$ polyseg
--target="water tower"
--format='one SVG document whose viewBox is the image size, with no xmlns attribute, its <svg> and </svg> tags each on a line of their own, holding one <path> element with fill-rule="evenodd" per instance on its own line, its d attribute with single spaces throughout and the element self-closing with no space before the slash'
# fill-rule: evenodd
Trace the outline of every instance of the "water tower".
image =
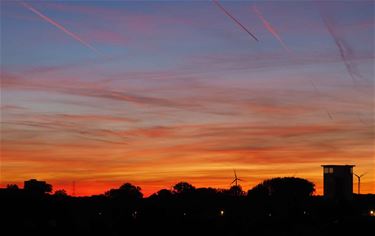
<svg viewBox="0 0 375 236">
<path fill-rule="evenodd" d="M 323 169 L 324 183 L 324 197 L 333 200 L 340 200 L 338 201 L 347 200 L 351 200 L 353 197 L 353 169 L 354 165 L 322 165 Z"/>
</svg>

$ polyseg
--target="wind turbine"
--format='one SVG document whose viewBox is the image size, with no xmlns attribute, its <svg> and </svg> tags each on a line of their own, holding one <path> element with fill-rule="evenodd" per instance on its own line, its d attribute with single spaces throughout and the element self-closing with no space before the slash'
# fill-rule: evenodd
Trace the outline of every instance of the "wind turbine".
<svg viewBox="0 0 375 236">
<path fill-rule="evenodd" d="M 238 185 L 238 181 L 243 181 L 243 180 L 238 178 L 236 172 L 236 170 L 232 170 L 234 171 L 234 177 L 235 177 L 233 181 L 231 182 L 231 186 L 234 182 L 235 184 L 236 188 Z"/>
<path fill-rule="evenodd" d="M 367 173 L 364 173 L 360 175 L 358 175 L 354 173 L 355 177 L 356 176 L 358 180 L 358 194 L 360 194 L 360 181 L 361 177 L 362 177 Z"/>
</svg>

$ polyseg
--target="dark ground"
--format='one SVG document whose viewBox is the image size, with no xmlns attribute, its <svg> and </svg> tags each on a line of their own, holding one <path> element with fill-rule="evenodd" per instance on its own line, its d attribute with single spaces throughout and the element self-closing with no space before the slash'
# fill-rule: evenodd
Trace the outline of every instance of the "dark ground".
<svg viewBox="0 0 375 236">
<path fill-rule="evenodd" d="M 112 198 L 104 195 L 88 197 L 76 197 L 29 193 L 21 189 L 15 190 L 1 189 L 0 193 L 1 213 L 1 235 L 289 235 L 374 235 L 375 225 L 375 216 L 370 216 L 370 209 L 375 210 L 375 195 L 355 195 L 353 200 L 341 202 L 329 201 L 318 196 L 314 196 L 303 199 L 278 199 L 274 198 L 260 199 L 243 196 L 232 196 L 204 190 L 186 194 L 154 195 L 147 198 L 132 198 L 120 197 Z"/>
</svg>

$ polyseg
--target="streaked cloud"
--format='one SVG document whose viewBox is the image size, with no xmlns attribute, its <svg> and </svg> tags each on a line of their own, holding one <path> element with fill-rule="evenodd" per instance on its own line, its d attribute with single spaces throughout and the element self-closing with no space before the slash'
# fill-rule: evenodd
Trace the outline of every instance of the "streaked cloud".
<svg viewBox="0 0 375 236">
<path fill-rule="evenodd" d="M 279 42 L 284 49 L 288 52 L 290 52 L 290 50 L 284 42 L 279 34 L 276 30 L 270 23 L 263 15 L 261 11 L 254 5 L 252 8 L 252 10 L 258 17 L 262 22 L 264 26 Z"/>
</svg>

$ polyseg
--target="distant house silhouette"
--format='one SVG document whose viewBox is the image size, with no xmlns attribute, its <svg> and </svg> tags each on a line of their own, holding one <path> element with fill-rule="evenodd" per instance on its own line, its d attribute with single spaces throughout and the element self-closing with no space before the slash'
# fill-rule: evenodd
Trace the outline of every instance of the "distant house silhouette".
<svg viewBox="0 0 375 236">
<path fill-rule="evenodd" d="M 344 200 L 351 200 L 353 197 L 353 169 L 354 165 L 322 165 L 323 169 L 324 183 L 324 196 L 328 199 L 341 201 Z"/>
<path fill-rule="evenodd" d="M 44 181 L 40 181 L 35 179 L 29 179 L 31 180 L 24 181 L 24 190 L 31 193 L 38 194 L 42 194 L 47 193 L 52 191 L 52 186 Z"/>
</svg>

